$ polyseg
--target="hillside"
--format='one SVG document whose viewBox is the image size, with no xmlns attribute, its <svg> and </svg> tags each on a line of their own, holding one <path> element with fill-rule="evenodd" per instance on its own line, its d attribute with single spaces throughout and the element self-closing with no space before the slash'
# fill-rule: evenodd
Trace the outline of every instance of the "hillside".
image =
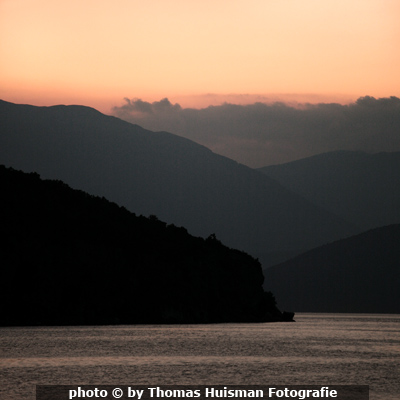
<svg viewBox="0 0 400 400">
<path fill-rule="evenodd" d="M 368 231 L 364 233 L 317 248 L 283 263 L 265 270 L 265 286 L 267 290 L 273 290 L 278 300 L 278 306 L 284 309 L 294 309 L 299 312 L 331 312 L 400 313 L 400 225 L 395 224 Z"/>
<path fill-rule="evenodd" d="M 227 248 L 214 235 L 206 239 L 193 237 L 184 229 L 160 221 L 155 217 L 147 218 L 135 215 L 103 198 L 91 196 L 81 191 L 73 190 L 60 181 L 42 181 L 37 173 L 27 174 L 0 166 L 0 216 L 2 231 L 5 236 L 0 243 L 1 257 L 0 282 L 1 325 L 59 325 L 157 323 L 257 322 L 282 319 L 282 314 L 276 309 L 273 295 L 262 290 L 263 276 L 259 262 L 245 253 Z"/>
<path fill-rule="evenodd" d="M 287 188 L 297 193 L 317 205 L 331 212 L 360 227 L 361 231 L 390 224 L 400 223 L 400 152 L 369 154 L 361 152 L 345 151 L 336 151 L 322 154 L 281 165 L 275 165 L 258 169 Z"/>
<path fill-rule="evenodd" d="M 37 172 L 45 179 L 59 179 L 76 189 L 83 190 L 93 195 L 102 196 L 138 214 L 149 215 L 154 214 L 163 221 L 187 228 L 192 235 L 206 237 L 213 233 L 228 246 L 243 250 L 257 257 L 264 253 L 309 249 L 336 239 L 348 236 L 354 232 L 353 226 L 284 188 L 279 183 L 263 174 L 229 159 L 215 154 L 206 148 L 186 139 L 164 132 L 151 132 L 113 117 L 104 115 L 91 108 L 75 106 L 36 107 L 25 105 L 17 105 L 0 100 L 0 163 L 27 172 Z"/>
</svg>

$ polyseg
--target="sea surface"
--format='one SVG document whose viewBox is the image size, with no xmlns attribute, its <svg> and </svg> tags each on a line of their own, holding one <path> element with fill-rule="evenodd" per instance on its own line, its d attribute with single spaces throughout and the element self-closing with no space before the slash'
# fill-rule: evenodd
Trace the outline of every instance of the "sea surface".
<svg viewBox="0 0 400 400">
<path fill-rule="evenodd" d="M 0 328 L 0 400 L 34 399 L 36 384 L 59 385 L 179 385 L 369 385 L 371 400 L 400 400 L 400 315 L 338 314 L 296 314 L 294 323 L 183 325 L 104 326 L 96 327 L 32 327 Z"/>
</svg>

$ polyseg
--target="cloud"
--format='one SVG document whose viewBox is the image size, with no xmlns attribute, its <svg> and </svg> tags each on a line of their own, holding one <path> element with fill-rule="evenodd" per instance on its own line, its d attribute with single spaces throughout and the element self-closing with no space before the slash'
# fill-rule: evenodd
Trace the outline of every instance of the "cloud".
<svg viewBox="0 0 400 400">
<path fill-rule="evenodd" d="M 226 103 L 201 109 L 183 108 L 178 104 L 173 104 L 166 98 L 156 102 L 146 102 L 140 99 L 125 99 L 125 104 L 113 108 L 113 114 L 121 118 L 154 131 L 168 131 L 195 141 L 208 147 L 215 152 L 236 160 L 252 167 L 258 167 L 286 162 L 324 152 L 336 150 L 354 150 L 370 152 L 393 151 L 400 151 L 400 98 L 394 97 L 377 99 L 367 96 L 359 98 L 355 103 L 344 105 L 334 103 L 302 104 L 295 106 L 278 102 L 270 104 L 258 102 L 252 104 L 244 105 Z"/>
<path fill-rule="evenodd" d="M 123 98 L 126 104 L 120 107 L 115 107 L 113 111 L 117 110 L 118 113 L 125 114 L 128 116 L 132 114 L 135 115 L 142 115 L 151 114 L 153 115 L 161 113 L 165 113 L 178 112 L 182 110 L 179 104 L 174 105 L 166 98 L 156 102 L 151 103 L 142 101 L 141 99 L 135 99 Z"/>
</svg>

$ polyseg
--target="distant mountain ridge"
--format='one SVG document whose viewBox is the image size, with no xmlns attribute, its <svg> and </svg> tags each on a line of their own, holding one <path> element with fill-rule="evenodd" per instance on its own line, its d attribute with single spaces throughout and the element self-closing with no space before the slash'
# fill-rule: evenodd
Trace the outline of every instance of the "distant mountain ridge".
<svg viewBox="0 0 400 400">
<path fill-rule="evenodd" d="M 278 300 L 278 307 L 285 309 L 293 309 L 297 312 L 395 313 L 400 314 L 400 223 L 378 228 L 316 248 L 283 263 L 264 270 L 265 280 L 265 288 L 273 291 Z"/>
<path fill-rule="evenodd" d="M 395 223 L 400 223 L 400 152 L 367 154 L 363 152 L 347 151 L 334 151 L 280 165 L 276 165 L 260 168 L 259 171 L 276 180 L 289 189 L 297 193 L 317 205 L 331 212 L 360 227 L 360 231 Z"/>
<path fill-rule="evenodd" d="M 164 132 L 152 132 L 89 108 L 80 106 L 37 107 L 0 101 L 0 163 L 28 172 L 37 172 L 45 179 L 60 179 L 72 187 L 94 195 L 103 196 L 137 214 L 149 215 L 154 214 L 166 222 L 185 227 L 192 235 L 206 237 L 213 233 L 228 246 L 245 251 L 255 256 L 270 251 L 287 251 L 310 248 L 354 233 L 354 227 L 342 219 L 312 204 L 300 196 L 286 189 L 274 180 L 261 173 L 227 158 L 215 154 L 208 149 L 189 140 Z"/>
</svg>

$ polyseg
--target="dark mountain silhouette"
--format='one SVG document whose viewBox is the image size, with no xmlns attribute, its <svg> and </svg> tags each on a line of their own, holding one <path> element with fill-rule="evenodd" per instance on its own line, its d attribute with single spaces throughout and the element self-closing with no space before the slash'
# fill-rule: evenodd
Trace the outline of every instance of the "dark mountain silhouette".
<svg viewBox="0 0 400 400">
<path fill-rule="evenodd" d="M 189 140 L 164 132 L 152 132 L 114 117 L 104 115 L 91 108 L 75 106 L 36 107 L 25 105 L 17 105 L 0 101 L 0 163 L 28 172 L 36 171 L 45 179 L 60 179 L 73 187 L 95 195 L 103 196 L 136 213 L 146 215 L 154 214 L 168 223 L 186 227 L 192 235 L 206 237 L 213 233 L 227 245 L 250 253 L 256 256 L 265 252 L 307 249 L 346 236 L 354 232 L 349 224 L 284 188 L 274 180 L 261 173 L 229 159 L 215 154 L 208 149 Z"/>
<path fill-rule="evenodd" d="M 0 216 L 2 232 L 0 282 L 0 325 L 39 325 L 163 323 L 168 322 L 191 323 L 261 321 L 281 320 L 284 316 L 276 309 L 274 297 L 262 289 L 263 278 L 260 263 L 246 253 L 227 248 L 213 235 L 206 239 L 193 237 L 184 229 L 160 221 L 154 216 L 147 218 L 135 215 L 103 198 L 91 196 L 81 191 L 73 190 L 60 181 L 42 181 L 37 173 L 27 174 L 0 166 Z"/>
<path fill-rule="evenodd" d="M 289 163 L 261 168 L 260 171 L 280 182 L 282 185 L 306 198 L 315 204 L 331 212 L 360 227 L 360 232 L 369 229 L 390 224 L 400 223 L 400 152 L 369 154 L 361 152 L 347 151 L 337 151 L 318 155 Z"/>
<path fill-rule="evenodd" d="M 400 224 L 394 224 L 376 229 L 317 248 L 274 267 L 269 268 L 264 271 L 266 289 L 274 291 L 278 300 L 278 306 L 284 309 L 294 309 L 299 312 L 352 312 L 375 313 L 400 313 Z"/>
</svg>

